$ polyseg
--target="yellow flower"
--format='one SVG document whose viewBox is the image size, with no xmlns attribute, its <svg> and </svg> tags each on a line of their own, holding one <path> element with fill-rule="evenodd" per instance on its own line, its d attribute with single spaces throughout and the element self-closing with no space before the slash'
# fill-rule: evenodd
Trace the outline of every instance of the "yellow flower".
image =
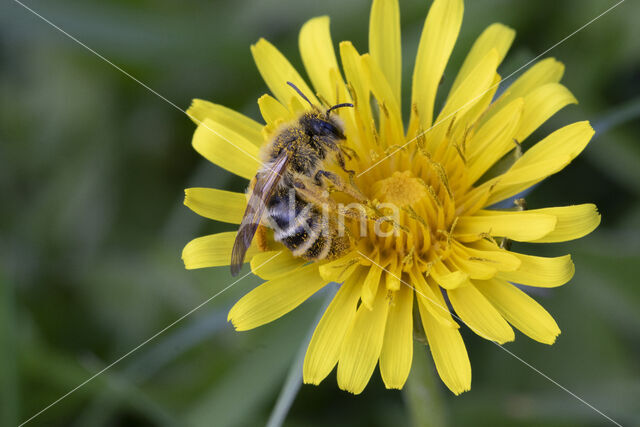
<svg viewBox="0 0 640 427">
<path fill-rule="evenodd" d="M 582 237 L 595 229 L 601 219 L 593 204 L 537 209 L 487 209 L 497 202 L 508 199 L 564 168 L 584 149 L 594 132 L 588 122 L 576 122 L 553 132 L 524 152 L 503 174 L 487 179 L 489 169 L 512 151 L 520 151 L 520 143 L 561 108 L 577 101 L 560 82 L 564 65 L 551 58 L 537 62 L 495 98 L 500 78 L 497 69 L 514 39 L 514 30 L 495 23 L 480 34 L 467 56 L 440 111 L 435 108 L 436 94 L 459 31 L 463 13 L 463 0 L 435 0 L 428 13 L 418 49 L 412 84 L 410 118 L 403 122 L 401 92 L 401 50 L 399 8 L 397 0 L 374 0 L 370 18 L 369 53 L 360 54 L 348 40 L 339 44 L 340 70 L 330 35 L 328 17 L 313 18 L 303 26 L 299 36 L 300 53 L 314 91 L 275 47 L 263 38 L 250 48 L 258 68 L 273 96 L 263 95 L 258 101 L 264 125 L 220 105 L 196 99 L 188 112 L 198 124 L 192 146 L 210 161 L 248 180 L 256 174 L 260 147 L 285 123 L 296 118 L 307 106 L 286 82 L 292 82 L 315 103 L 353 102 L 356 107 L 336 110 L 345 124 L 346 145 L 357 153 L 346 166 L 356 171 L 355 184 L 374 205 L 391 204 L 400 208 L 396 224 L 384 223 L 387 233 L 373 233 L 374 221 L 366 223 L 371 232 L 357 240 L 350 252 L 335 261 L 310 262 L 294 257 L 281 244 L 270 242 L 266 251 L 254 242 L 246 255 L 255 274 L 267 280 L 236 303 L 228 315 L 236 330 L 247 330 L 271 322 L 297 307 L 332 280 L 342 284 L 314 332 L 304 363 L 304 383 L 318 384 L 337 366 L 337 381 L 341 389 L 358 394 L 365 388 L 377 364 L 387 388 L 402 388 L 409 374 L 413 355 L 414 316 L 420 322 L 441 379 L 455 395 L 470 389 L 472 369 L 458 328 L 461 322 L 485 339 L 501 343 L 514 340 L 513 326 L 534 340 L 551 345 L 561 331 L 549 313 L 513 283 L 539 287 L 557 287 L 569 281 L 575 270 L 569 255 L 549 259 L 507 251 L 505 242 L 560 242 Z M 185 204 L 198 214 L 215 220 L 239 224 L 246 204 L 246 195 L 214 189 L 187 188 Z M 183 258 L 187 269 L 228 265 L 235 233 L 223 233 L 196 238 L 184 247 Z M 456 314 L 449 313 L 445 296 Z"/>
</svg>

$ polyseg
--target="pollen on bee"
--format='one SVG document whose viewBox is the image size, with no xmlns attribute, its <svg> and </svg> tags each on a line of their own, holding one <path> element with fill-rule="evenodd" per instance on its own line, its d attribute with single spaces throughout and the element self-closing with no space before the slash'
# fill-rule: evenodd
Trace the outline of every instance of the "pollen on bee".
<svg viewBox="0 0 640 427">
<path fill-rule="evenodd" d="M 261 224 L 259 224 L 256 231 L 255 240 L 257 246 L 260 251 L 264 252 L 268 250 L 268 244 L 267 237 L 266 233 L 267 231 L 266 227 Z"/>
</svg>

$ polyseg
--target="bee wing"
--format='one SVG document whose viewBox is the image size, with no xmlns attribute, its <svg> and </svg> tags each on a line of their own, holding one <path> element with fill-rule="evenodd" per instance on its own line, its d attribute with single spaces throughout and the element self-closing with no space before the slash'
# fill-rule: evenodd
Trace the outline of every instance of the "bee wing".
<svg viewBox="0 0 640 427">
<path fill-rule="evenodd" d="M 250 245 L 254 235 L 261 220 L 268 201 L 272 196 L 274 191 L 282 176 L 282 174 L 290 159 L 289 155 L 283 151 L 276 159 L 271 166 L 270 170 L 262 174 L 257 174 L 257 180 L 248 203 L 233 246 L 230 265 L 232 275 L 236 277 L 244 261 L 245 255 Z"/>
</svg>

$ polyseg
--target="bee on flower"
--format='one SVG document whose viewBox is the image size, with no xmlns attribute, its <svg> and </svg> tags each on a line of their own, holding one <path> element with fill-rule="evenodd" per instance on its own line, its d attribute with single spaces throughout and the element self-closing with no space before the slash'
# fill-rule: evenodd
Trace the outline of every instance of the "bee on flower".
<svg viewBox="0 0 640 427">
<path fill-rule="evenodd" d="M 553 243 L 581 238 L 596 228 L 601 218 L 593 204 L 542 208 L 495 209 L 494 204 L 510 199 L 565 167 L 586 147 L 594 132 L 587 121 L 566 125 L 538 141 L 528 141 L 531 134 L 559 110 L 577 100 L 560 82 L 565 67 L 553 58 L 542 59 L 509 84 L 503 83 L 497 71 L 515 36 L 513 29 L 501 24 L 490 25 L 478 37 L 461 66 L 440 111 L 435 109 L 435 97 L 462 23 L 463 0 L 435 0 L 429 9 L 417 52 L 409 100 L 401 100 L 402 81 L 399 6 L 397 0 L 374 0 L 371 10 L 368 53 L 360 53 L 349 41 L 339 43 L 338 60 L 330 34 L 328 17 L 313 18 L 301 28 L 299 43 L 302 60 L 313 89 L 272 44 L 261 38 L 250 50 L 270 93 L 257 99 L 264 124 L 220 105 L 195 99 L 188 112 L 197 125 L 192 146 L 210 161 L 250 181 L 248 195 L 216 189 L 187 188 L 185 204 L 201 216 L 239 225 L 239 231 L 198 237 L 183 248 L 183 259 L 187 269 L 229 265 L 236 274 L 243 262 L 249 262 L 253 272 L 267 281 L 240 299 L 229 312 L 229 319 L 239 332 L 264 325 L 288 313 L 332 281 L 341 285 L 317 326 L 307 350 L 303 370 L 304 383 L 319 384 L 337 366 L 338 387 L 356 394 L 362 392 L 378 364 L 386 388 L 403 388 L 414 357 L 414 317 L 418 320 L 441 379 L 455 395 L 471 389 L 471 366 L 459 329 L 462 324 L 483 338 L 501 344 L 515 339 L 513 327 L 536 341 L 552 345 L 560 331 L 550 313 L 514 284 L 551 288 L 568 283 L 575 270 L 569 255 L 547 258 L 512 252 L 507 242 Z M 489 177 L 490 168 L 525 142 L 533 142 L 504 173 Z M 402 102 L 410 103 L 409 117 L 402 117 Z"/>
</svg>

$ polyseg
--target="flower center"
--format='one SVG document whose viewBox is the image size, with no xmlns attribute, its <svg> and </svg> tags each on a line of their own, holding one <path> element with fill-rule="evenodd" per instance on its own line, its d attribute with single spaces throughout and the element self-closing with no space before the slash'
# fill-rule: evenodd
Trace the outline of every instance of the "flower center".
<svg viewBox="0 0 640 427">
<path fill-rule="evenodd" d="M 464 167 L 459 156 L 455 153 L 448 150 L 437 153 L 433 156 L 424 155 L 417 151 L 412 155 L 402 152 L 396 154 L 396 158 L 385 164 L 381 164 L 376 177 L 369 176 L 359 183 L 360 187 L 366 190 L 372 205 L 377 207 L 378 217 L 368 222 L 367 236 L 359 242 L 358 246 L 360 250 L 372 259 L 377 258 L 380 263 L 388 263 L 396 266 L 396 271 L 412 272 L 429 270 L 432 263 L 447 258 L 451 252 L 452 233 L 456 223 L 457 212 L 455 198 L 456 193 L 460 194 L 465 191 L 460 185 L 460 172 Z"/>
<path fill-rule="evenodd" d="M 412 203 L 417 202 L 428 195 L 425 184 L 418 179 L 412 176 L 410 171 L 399 172 L 395 171 L 392 176 L 381 180 L 375 183 L 373 189 L 373 193 L 375 198 L 382 202 L 392 204 L 402 208 L 409 207 Z"/>
</svg>

